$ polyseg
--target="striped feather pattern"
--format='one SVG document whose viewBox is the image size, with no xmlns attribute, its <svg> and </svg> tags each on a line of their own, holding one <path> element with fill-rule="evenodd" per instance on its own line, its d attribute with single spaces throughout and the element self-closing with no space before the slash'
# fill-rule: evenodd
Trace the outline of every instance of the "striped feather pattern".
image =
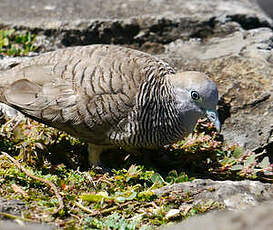
<svg viewBox="0 0 273 230">
<path fill-rule="evenodd" d="M 109 45 L 92 45 L 92 46 L 69 48 L 41 55 L 23 63 L 3 73 L 0 77 L 3 81 L 0 83 L 1 93 L 0 100 L 9 105 L 19 110 L 26 115 L 34 119 L 58 128 L 72 134 L 83 138 L 90 143 L 105 145 L 112 144 L 122 146 L 149 147 L 164 145 L 173 142 L 183 135 L 176 107 L 173 87 L 167 77 L 175 73 L 173 69 L 166 63 L 152 56 L 135 50 Z M 31 90 L 26 92 L 26 87 L 30 84 L 39 88 L 38 93 Z M 26 94 L 30 95 L 23 100 L 22 97 Z"/>
</svg>

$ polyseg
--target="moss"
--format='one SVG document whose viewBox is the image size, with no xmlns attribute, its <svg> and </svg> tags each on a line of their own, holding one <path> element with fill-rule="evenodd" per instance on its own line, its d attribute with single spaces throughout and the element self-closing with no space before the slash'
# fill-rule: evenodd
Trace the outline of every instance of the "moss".
<svg viewBox="0 0 273 230">
<path fill-rule="evenodd" d="M 0 55 L 17 56 L 22 56 L 28 54 L 29 52 L 33 52 L 37 50 L 38 47 L 34 45 L 34 43 L 36 36 L 27 31 L 28 32 L 22 33 L 17 32 L 13 29 L 10 29 L 6 30 L 0 30 Z"/>
<path fill-rule="evenodd" d="M 164 163 L 159 165 L 155 162 L 148 164 L 142 156 L 132 156 L 124 160 L 125 151 L 121 150 L 115 159 L 120 161 L 121 165 L 112 170 L 112 174 L 106 173 L 102 174 L 88 168 L 82 163 L 86 161 L 86 145 L 80 140 L 65 133 L 28 119 L 19 121 L 15 120 L 2 121 L 0 141 L 1 150 L 6 152 L 18 160 L 20 167 L 3 154 L 0 159 L 0 197 L 8 199 L 19 199 L 25 202 L 27 209 L 21 213 L 20 218 L 29 221 L 37 221 L 55 223 L 59 228 L 68 229 L 153 229 L 172 222 L 182 220 L 190 216 L 207 212 L 213 209 L 222 209 L 223 205 L 214 201 L 205 201 L 194 205 L 194 196 L 190 193 L 156 195 L 153 190 L 168 185 L 181 182 L 188 182 L 194 180 L 193 175 L 198 177 L 203 175 L 217 177 L 215 178 L 236 180 L 245 178 L 259 180 L 272 179 L 272 165 L 269 161 L 268 157 L 264 157 L 260 154 L 245 151 L 239 146 L 226 146 L 211 124 L 200 122 L 197 126 L 194 133 L 178 143 L 168 147 L 161 153 L 155 151 L 153 158 Z M 22 167 L 29 171 L 29 175 L 22 171 Z M 138 165 L 131 163 L 132 161 L 143 163 Z M 165 158 L 160 160 L 159 155 L 163 154 Z M 64 206 L 60 207 L 60 198 Z"/>
</svg>

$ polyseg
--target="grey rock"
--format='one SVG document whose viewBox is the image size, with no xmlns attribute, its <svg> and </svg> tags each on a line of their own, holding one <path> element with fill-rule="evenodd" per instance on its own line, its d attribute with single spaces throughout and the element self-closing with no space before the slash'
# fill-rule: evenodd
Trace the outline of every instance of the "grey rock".
<svg viewBox="0 0 273 230">
<path fill-rule="evenodd" d="M 245 210 L 234 212 L 223 212 L 191 217 L 180 223 L 172 225 L 168 227 L 161 229 L 170 230 L 181 230 L 179 229 L 188 230 L 200 230 L 198 229 L 207 230 L 272 230 L 273 222 L 273 201 L 265 203 L 256 207 L 252 207 Z"/>
<path fill-rule="evenodd" d="M 82 25 L 78 23 L 81 19 L 90 20 L 96 20 L 107 19 L 111 20 L 116 19 L 122 19 L 134 17 L 160 17 L 165 18 L 186 17 L 192 17 L 193 15 L 197 18 L 209 18 L 225 14 L 244 15 L 259 15 L 261 18 L 266 19 L 265 15 L 263 15 L 254 0 L 246 0 L 242 1 L 234 0 L 227 1 L 221 0 L 217 1 L 209 0 L 204 1 L 200 0 L 180 0 L 176 1 L 172 0 L 154 0 L 150 1 L 144 0 L 134 0 L 130 1 L 118 0 L 115 1 L 107 0 L 90 1 L 86 0 L 72 0 L 68 2 L 64 0 L 55 1 L 53 0 L 41 0 L 38 2 L 30 0 L 15 0 L 11 2 L 7 0 L 2 0 L 0 4 L 2 11 L 0 19 L 3 23 L 8 24 L 13 23 L 18 25 L 31 26 L 43 26 L 56 28 L 56 26 L 67 25 Z"/>
<path fill-rule="evenodd" d="M 160 189 L 153 191 L 158 195 L 163 195 L 167 193 L 171 193 L 183 195 L 188 193 L 191 196 L 193 196 L 193 203 L 196 204 L 201 203 L 205 201 L 215 201 L 220 203 L 224 205 L 226 209 L 231 210 L 237 210 L 244 209 L 248 207 L 257 205 L 261 202 L 273 199 L 273 193 L 272 184 L 246 180 L 244 181 L 215 181 L 208 179 L 197 179 L 191 182 L 180 183 L 169 186 L 164 187 Z"/>
<path fill-rule="evenodd" d="M 26 208 L 25 203 L 23 201 L 17 200 L 8 200 L 0 198 L 0 212 L 9 213 L 13 215 L 20 215 L 22 210 L 25 210 Z"/>
<path fill-rule="evenodd" d="M 257 0 L 257 1 L 259 5 L 267 14 L 268 15 L 272 18 L 273 18 L 273 2 L 270 0 Z"/>
<path fill-rule="evenodd" d="M 230 1 L 220 0 L 216 1 L 212 0 L 201 1 L 203 0 L 155 0 L 151 1 L 143 0 L 124 1 L 122 0 L 112 1 L 108 0 L 104 1 L 72 0 L 68 2 L 64 0 L 60 0 L 57 2 L 52 0 L 48 1 L 44 0 L 34 2 L 31 0 L 12 0 L 14 1 L 2 0 L 0 4 L 2 11 L 0 18 L 0 27 L 11 27 L 17 30 L 27 30 L 32 31 L 38 34 L 38 43 L 41 47 L 42 52 L 66 46 L 85 45 L 89 44 L 104 43 L 124 44 L 143 49 L 148 49 L 152 52 L 162 52 L 161 44 L 166 44 L 181 38 L 187 40 L 190 38 L 203 36 L 205 34 L 209 35 L 213 33 L 215 23 L 215 19 L 224 20 L 237 23 L 244 28 L 270 27 L 272 23 L 271 19 L 262 12 L 254 0 L 244 0 L 246 1 L 235 0 Z M 150 46 L 154 48 L 146 48 Z"/>
<path fill-rule="evenodd" d="M 23 223 L 23 221 L 13 222 L 6 219 L 9 219 L 2 215 L 0 215 L 0 230 L 37 230 L 35 229 L 44 230 L 52 230 L 57 229 L 52 225 L 43 224 L 35 223 Z M 1 198 L 0 199 L 0 211 L 1 213 L 5 213 L 13 215 L 18 216 L 20 217 L 22 212 L 23 212 L 28 209 L 27 208 L 24 202 L 19 200 L 8 200 Z"/>
<path fill-rule="evenodd" d="M 1 0 L 0 5 L 1 10 L 0 21 L 0 28 L 9 27 L 22 31 L 27 30 L 38 33 L 37 42 L 42 52 L 66 46 L 82 45 L 98 43 L 114 43 L 132 47 L 158 54 L 178 69 L 205 71 L 218 82 L 221 99 L 219 107 L 220 118 L 223 123 L 223 133 L 226 140 L 231 143 L 239 143 L 252 150 L 260 151 L 264 149 L 272 154 L 273 138 L 272 109 L 272 64 L 273 60 L 272 53 L 272 21 L 260 8 L 255 0 L 182 0 L 124 1 L 120 0 L 114 1 L 107 0 L 94 1 L 82 0 L 60 1 L 46 0 L 35 1 L 27 0 Z M 245 208 L 249 205 L 256 205 L 263 200 L 272 199 L 272 185 L 249 181 L 239 182 L 219 182 L 196 180 L 191 183 L 186 183 L 164 188 L 164 191 L 192 192 L 197 202 L 207 199 L 218 200 L 231 209 Z M 257 212 L 265 210 L 262 215 L 256 215 L 252 209 L 238 215 L 225 213 L 219 216 L 212 216 L 207 220 L 199 219 L 189 226 L 208 226 L 212 229 L 217 225 L 219 230 L 231 225 L 235 229 L 260 229 L 272 219 L 272 210 L 271 205 L 256 208 Z M 272 0 L 257 0 L 270 16 L 269 8 L 264 3 Z M 0 69 L 7 69 L 9 64 L 2 65 L 0 59 Z M 239 218 L 237 226 L 231 224 Z M 158 194 L 162 194 L 163 190 L 157 190 Z M 269 227 L 263 229 L 272 229 L 272 222 Z M 215 223 L 216 218 L 220 221 Z"/>
<path fill-rule="evenodd" d="M 272 121 L 273 113 L 272 105 L 273 99 L 272 95 L 273 89 L 272 71 L 273 49 L 273 34 L 271 29 L 267 28 L 260 28 L 246 31 L 242 30 L 234 32 L 224 37 L 214 37 L 206 39 L 206 41 L 197 40 L 193 40 L 186 42 L 179 40 L 166 46 L 166 56 L 170 57 L 172 63 L 178 68 L 185 70 L 196 70 L 205 72 L 215 80 L 219 84 L 220 98 L 219 109 L 220 119 L 223 124 L 223 129 L 222 133 L 224 137 L 230 144 L 237 143 L 248 149 L 260 151 L 265 148 L 271 155 L 272 135 L 273 125 Z"/>
<path fill-rule="evenodd" d="M 30 224 L 24 223 L 26 224 L 20 223 L 21 224 L 17 223 L 8 221 L 4 221 L 0 222 L 0 230 L 52 230 L 56 229 L 55 227 L 43 224 Z"/>
</svg>

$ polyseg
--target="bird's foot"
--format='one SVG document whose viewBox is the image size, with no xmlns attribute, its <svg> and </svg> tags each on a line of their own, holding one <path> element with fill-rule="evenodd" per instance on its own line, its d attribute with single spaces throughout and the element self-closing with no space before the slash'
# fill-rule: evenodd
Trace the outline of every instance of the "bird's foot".
<svg viewBox="0 0 273 230">
<path fill-rule="evenodd" d="M 114 174 L 113 173 L 111 168 L 100 165 L 91 165 L 91 170 L 95 172 L 97 174 L 104 174 L 108 173 L 110 175 Z"/>
</svg>

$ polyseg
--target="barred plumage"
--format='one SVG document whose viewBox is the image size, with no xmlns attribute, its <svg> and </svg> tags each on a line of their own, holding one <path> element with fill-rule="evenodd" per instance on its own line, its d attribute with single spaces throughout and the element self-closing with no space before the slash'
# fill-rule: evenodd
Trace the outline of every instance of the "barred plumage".
<svg viewBox="0 0 273 230">
<path fill-rule="evenodd" d="M 172 143 L 191 132 L 198 118 L 210 111 L 210 118 L 219 128 L 219 123 L 215 109 L 218 100 L 216 85 L 203 74 L 198 72 L 176 73 L 168 64 L 157 58 L 136 50 L 110 45 L 93 45 L 84 47 L 77 47 L 60 50 L 34 57 L 0 74 L 1 81 L 0 86 L 0 100 L 34 119 L 65 131 L 73 135 L 81 137 L 91 144 L 91 152 L 90 159 L 93 164 L 97 164 L 100 152 L 105 148 L 116 146 L 122 146 L 128 148 L 134 148 L 141 147 L 152 148 Z M 190 95 L 193 90 L 199 93 L 202 100 L 194 100 Z M 212 112 L 215 116 L 213 120 Z"/>
</svg>

